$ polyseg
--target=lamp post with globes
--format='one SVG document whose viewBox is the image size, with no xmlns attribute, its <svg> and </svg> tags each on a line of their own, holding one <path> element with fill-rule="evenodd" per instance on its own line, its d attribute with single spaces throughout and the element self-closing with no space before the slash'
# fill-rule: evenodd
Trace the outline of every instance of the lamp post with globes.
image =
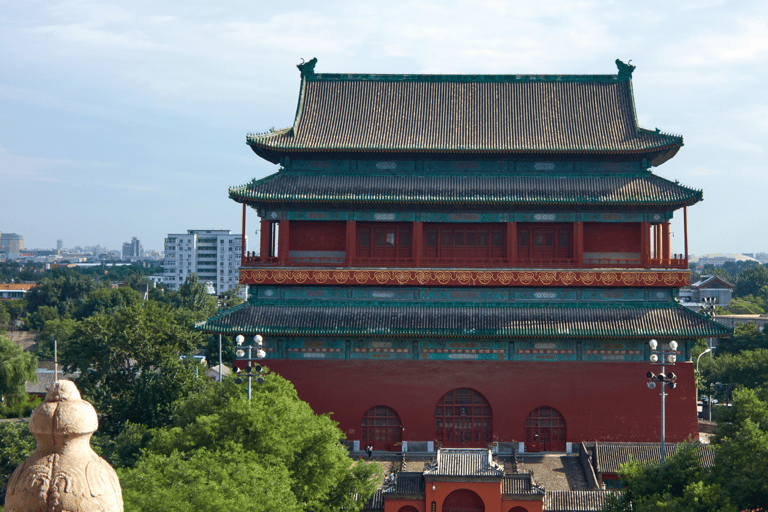
<svg viewBox="0 0 768 512">
<path fill-rule="evenodd" d="M 658 382 L 661 386 L 661 429 L 660 452 L 661 462 L 663 463 L 665 459 L 665 401 L 666 395 L 665 388 L 674 389 L 676 385 L 677 376 L 672 372 L 666 373 L 665 365 L 675 365 L 678 345 L 674 340 L 670 341 L 666 347 L 660 346 L 656 340 L 653 339 L 649 341 L 649 346 L 651 350 L 650 361 L 653 364 L 661 364 L 661 372 L 657 375 L 652 372 L 647 372 L 648 384 L 649 389 L 654 389 Z"/>
<path fill-rule="evenodd" d="M 258 361 L 265 358 L 266 354 L 263 348 L 263 339 L 261 335 L 254 336 L 252 345 L 244 346 L 243 345 L 245 339 L 243 335 L 238 335 L 236 338 L 237 347 L 236 358 L 247 361 L 246 372 L 246 376 L 248 380 L 248 390 L 247 394 L 249 402 L 251 399 L 251 381 L 255 377 L 257 384 L 262 384 L 264 380 L 261 374 L 262 369 L 260 365 L 252 365 L 252 361 Z M 235 380 L 236 383 L 241 384 L 242 380 L 239 376 Z M 254 369 L 257 376 L 254 377 Z M 247 357 L 244 357 L 247 351 Z M 255 353 L 256 357 L 252 357 Z"/>
</svg>

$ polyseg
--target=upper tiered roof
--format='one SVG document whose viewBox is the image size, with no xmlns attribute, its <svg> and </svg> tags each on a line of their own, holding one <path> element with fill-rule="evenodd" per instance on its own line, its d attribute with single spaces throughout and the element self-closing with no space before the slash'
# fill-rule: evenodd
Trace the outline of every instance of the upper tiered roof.
<svg viewBox="0 0 768 512">
<path fill-rule="evenodd" d="M 303 73 L 296 118 L 292 127 L 267 133 L 248 136 L 247 142 L 258 155 L 277 164 L 281 156 L 332 151 L 394 153 L 499 153 L 530 154 L 633 155 L 657 166 L 672 157 L 683 144 L 683 137 L 640 128 L 637 123 L 631 81 L 632 67 L 617 61 L 618 75 L 388 75 L 366 74 L 315 74 L 314 60 L 299 66 Z"/>
</svg>

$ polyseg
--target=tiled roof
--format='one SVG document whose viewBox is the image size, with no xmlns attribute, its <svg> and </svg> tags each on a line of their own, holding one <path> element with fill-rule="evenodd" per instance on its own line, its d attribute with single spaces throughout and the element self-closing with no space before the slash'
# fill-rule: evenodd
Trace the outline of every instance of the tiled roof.
<svg viewBox="0 0 768 512">
<path fill-rule="evenodd" d="M 536 485 L 532 478 L 532 474 L 528 473 L 521 473 L 523 474 L 508 475 L 504 477 L 502 484 L 502 494 L 507 495 L 518 495 L 533 494 L 537 495 L 544 494 L 544 490 L 541 486 Z"/>
<path fill-rule="evenodd" d="M 610 443 L 596 442 L 595 447 L 596 473 L 617 473 L 621 465 L 627 462 L 630 457 L 635 461 L 647 463 L 660 463 L 660 443 Z M 714 451 L 706 445 L 698 444 L 698 449 L 702 465 L 706 467 L 711 466 L 714 460 Z M 665 456 L 668 457 L 674 454 L 681 445 L 677 444 L 665 444 Z"/>
<path fill-rule="evenodd" d="M 465 477 L 486 476 L 491 476 L 500 477 L 504 476 L 504 469 L 493 461 L 491 451 L 487 449 L 456 449 L 442 448 L 437 451 L 436 457 L 432 464 L 424 470 L 424 476 L 461 476 Z"/>
<path fill-rule="evenodd" d="M 566 512 L 601 511 L 605 505 L 607 498 L 610 493 L 603 491 L 599 491 L 577 490 L 578 491 L 548 491 L 545 496 L 544 501 L 544 510 L 552 512 Z"/>
<path fill-rule="evenodd" d="M 390 176 L 350 175 L 307 175 L 291 172 L 278 172 L 264 179 L 229 189 L 229 196 L 236 201 L 250 203 L 328 203 L 383 204 L 425 204 L 516 206 L 537 205 L 585 205 L 600 206 L 623 205 L 690 205 L 702 200 L 702 192 L 688 188 L 651 174 L 608 176 L 604 175 L 518 176 L 505 175 L 489 176 L 427 176 L 405 175 Z"/>
<path fill-rule="evenodd" d="M 384 508 L 383 495 L 383 491 L 380 487 L 371 497 L 361 510 L 362 511 L 381 511 L 383 512 Z"/>
<path fill-rule="evenodd" d="M 384 493 L 389 495 L 393 494 L 402 495 L 415 495 L 424 494 L 425 490 L 424 474 L 420 472 L 397 472 L 394 485 L 385 488 Z"/>
<path fill-rule="evenodd" d="M 274 152 L 332 150 L 341 151 L 381 151 L 520 152 L 628 153 L 676 152 L 682 144 L 682 137 L 639 128 L 636 119 L 631 83 L 614 75 L 571 76 L 555 75 L 378 75 L 311 74 L 303 79 L 296 118 L 291 128 L 259 135 L 249 135 L 247 141 L 257 153 Z"/>
<path fill-rule="evenodd" d="M 0 283 L 0 291 L 28 291 L 32 288 L 36 287 L 38 283 Z"/>
<path fill-rule="evenodd" d="M 596 305 L 573 304 L 531 305 L 526 304 L 482 307 L 424 306 L 384 307 L 336 305 L 320 306 L 264 306 L 244 303 L 196 326 L 197 330 L 218 333 L 233 333 L 290 336 L 295 335 L 368 336 L 521 337 L 533 336 L 556 337 L 637 338 L 660 337 L 695 338 L 721 336 L 730 333 L 730 329 L 706 317 L 681 306 L 672 304 L 652 305 L 640 303 Z"/>
</svg>

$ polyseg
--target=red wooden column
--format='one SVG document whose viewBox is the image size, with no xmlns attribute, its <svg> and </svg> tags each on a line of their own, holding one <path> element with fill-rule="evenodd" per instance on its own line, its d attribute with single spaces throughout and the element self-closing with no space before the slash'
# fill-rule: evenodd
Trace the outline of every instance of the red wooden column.
<svg viewBox="0 0 768 512">
<path fill-rule="evenodd" d="M 272 230 L 270 221 L 266 219 L 262 219 L 260 223 L 261 230 L 260 235 L 260 250 L 259 254 L 261 263 L 267 263 L 272 249 L 271 244 L 271 232 Z"/>
<path fill-rule="evenodd" d="M 684 228 L 685 250 L 685 264 L 687 269 L 689 264 L 688 261 L 689 256 L 688 251 L 688 240 L 687 233 L 688 235 L 687 226 L 687 206 L 684 206 Z"/>
<path fill-rule="evenodd" d="M 517 222 L 507 222 L 507 229 L 506 233 L 507 243 L 507 257 L 510 267 L 516 267 L 518 257 L 517 252 L 518 243 L 517 242 Z"/>
<path fill-rule="evenodd" d="M 413 237 L 412 235 L 412 253 L 415 267 L 420 267 L 424 249 L 423 236 L 423 221 L 414 221 L 412 224 Z"/>
<path fill-rule="evenodd" d="M 345 252 L 345 259 L 344 266 L 349 267 L 353 265 L 353 261 L 356 255 L 356 220 L 347 220 L 346 223 Z"/>
<path fill-rule="evenodd" d="M 584 239 L 583 222 L 579 221 L 574 223 L 574 233 L 573 237 L 574 241 L 574 251 L 573 256 L 575 260 L 575 267 L 579 268 L 583 266 Z"/>
<path fill-rule="evenodd" d="M 661 238 L 662 258 L 667 266 L 668 265 L 671 257 L 671 249 L 670 226 L 670 222 L 665 222 L 661 224 Z"/>
<path fill-rule="evenodd" d="M 243 205 L 242 220 L 241 246 L 241 266 L 244 266 L 244 262 L 246 241 L 246 205 L 244 201 Z"/>
<path fill-rule="evenodd" d="M 280 265 L 287 265 L 289 258 L 289 220 L 285 219 L 279 221 L 279 226 L 278 255 L 278 261 Z"/>
<path fill-rule="evenodd" d="M 641 238 L 641 268 L 649 268 L 649 263 L 651 251 L 651 227 L 649 222 L 640 222 Z"/>
</svg>

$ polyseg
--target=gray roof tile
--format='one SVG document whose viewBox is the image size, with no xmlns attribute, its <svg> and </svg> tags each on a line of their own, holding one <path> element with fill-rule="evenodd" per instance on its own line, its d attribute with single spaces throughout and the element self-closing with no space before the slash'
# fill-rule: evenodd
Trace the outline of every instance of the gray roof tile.
<svg viewBox="0 0 768 512">
<path fill-rule="evenodd" d="M 436 457 L 432 464 L 424 470 L 424 476 L 464 476 L 468 477 L 479 476 L 504 476 L 504 468 L 493 461 L 491 451 L 486 449 L 456 449 L 442 448 L 437 451 Z"/>
<path fill-rule="evenodd" d="M 609 493 L 604 491 L 589 491 L 582 490 L 578 491 L 548 491 L 545 496 L 544 505 L 544 510 L 552 512 L 574 512 L 601 511 L 605 505 Z"/>
<path fill-rule="evenodd" d="M 306 175 L 293 172 L 279 172 L 268 177 L 242 186 L 230 188 L 229 195 L 234 200 L 250 204 L 301 203 L 407 204 L 464 205 L 496 207 L 507 206 L 576 205 L 595 206 L 634 205 L 675 206 L 692 205 L 702 199 L 702 192 L 688 188 L 651 174 L 608 176 L 512 176 L 508 175 L 488 176 L 424 176 L 408 175 L 386 176 L 352 175 Z"/>
<path fill-rule="evenodd" d="M 660 463 L 660 443 L 611 443 L 597 442 L 595 445 L 596 473 L 616 473 L 620 470 L 620 466 L 630 459 L 645 463 Z M 714 460 L 714 452 L 708 445 L 697 444 L 702 466 L 711 466 Z M 668 457 L 673 455 L 681 444 L 665 444 L 665 456 Z"/>
<path fill-rule="evenodd" d="M 631 83 L 614 75 L 586 76 L 528 76 L 363 75 L 316 74 L 307 76 L 303 82 L 296 119 L 292 128 L 261 135 L 250 135 L 247 142 L 254 147 L 280 151 L 292 150 L 403 151 L 445 150 L 455 152 L 505 151 L 510 152 L 577 152 L 590 153 L 645 152 L 664 149 L 675 151 L 682 145 L 682 137 L 641 129 L 637 126 Z"/>
</svg>

